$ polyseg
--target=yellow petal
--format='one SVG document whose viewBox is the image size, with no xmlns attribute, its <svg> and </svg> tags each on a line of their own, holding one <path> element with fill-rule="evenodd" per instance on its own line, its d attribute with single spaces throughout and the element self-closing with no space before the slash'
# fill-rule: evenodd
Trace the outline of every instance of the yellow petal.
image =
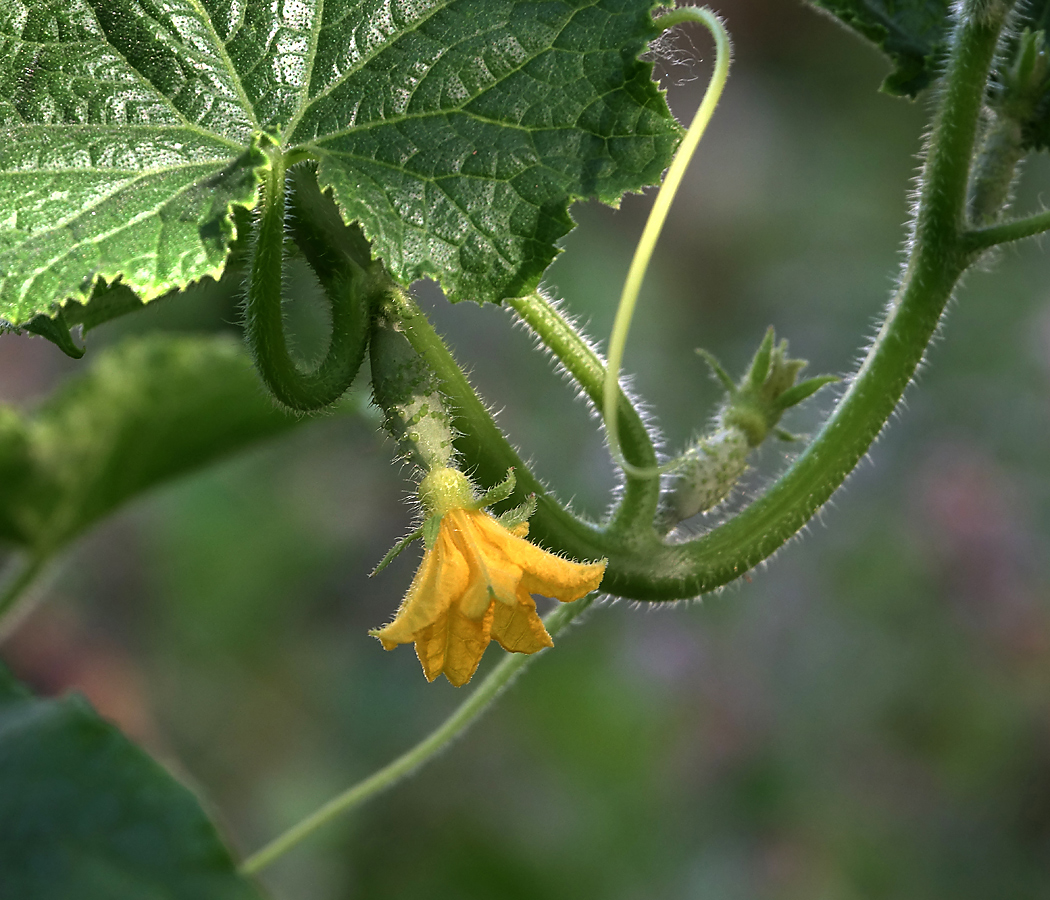
<svg viewBox="0 0 1050 900">
<path fill-rule="evenodd" d="M 421 631 L 416 641 L 416 651 L 428 681 L 432 681 L 442 672 L 453 685 L 459 687 L 468 682 L 474 673 L 490 640 L 492 617 L 491 612 L 478 621 L 469 619 L 454 608 L 442 614 L 436 622 Z"/>
<path fill-rule="evenodd" d="M 487 513 L 459 510 L 449 514 L 452 525 L 451 531 L 453 539 L 466 560 L 470 570 L 470 582 L 461 602 L 461 611 L 470 618 L 479 619 L 488 612 L 493 600 L 513 606 L 516 602 L 517 589 L 523 574 L 521 568 L 509 560 L 499 545 L 492 543 L 486 534 L 477 527 L 478 518 L 490 519 Z"/>
<path fill-rule="evenodd" d="M 607 564 L 605 560 L 595 563 L 578 563 L 565 559 L 540 548 L 523 539 L 513 537 L 494 520 L 488 517 L 474 522 L 489 541 L 498 544 L 507 558 L 524 572 L 521 584 L 528 593 L 538 593 L 566 602 L 576 600 L 597 588 L 600 584 Z"/>
<path fill-rule="evenodd" d="M 471 679 L 490 640 L 495 637 L 507 651 L 531 653 L 552 645 L 530 595 L 535 591 L 568 603 L 599 587 L 607 562 L 580 564 L 549 553 L 523 539 L 528 523 L 507 529 L 485 511 L 453 507 L 441 517 L 433 547 L 428 550 L 392 623 L 374 633 L 388 650 L 401 643 L 413 642 L 427 678 L 432 681 L 443 672 L 451 683 L 459 687 Z"/>
<path fill-rule="evenodd" d="M 513 607 L 500 603 L 495 604 L 491 633 L 491 637 L 497 640 L 504 650 L 511 652 L 533 653 L 546 647 L 553 646 L 553 642 L 536 611 L 535 602 L 527 592 L 520 590 L 518 597 L 518 601 Z"/>
<path fill-rule="evenodd" d="M 433 547 L 427 551 L 393 622 L 373 633 L 388 651 L 399 644 L 414 642 L 421 630 L 437 621 L 462 596 L 468 585 L 469 571 L 466 561 L 458 551 L 446 530 L 442 528 Z"/>
</svg>

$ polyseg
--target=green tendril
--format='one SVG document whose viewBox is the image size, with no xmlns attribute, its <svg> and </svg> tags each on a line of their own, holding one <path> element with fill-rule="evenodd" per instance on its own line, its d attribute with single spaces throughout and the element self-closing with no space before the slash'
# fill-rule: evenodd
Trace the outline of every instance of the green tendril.
<svg viewBox="0 0 1050 900">
<path fill-rule="evenodd" d="M 369 333 L 369 308 L 364 293 L 358 289 L 359 275 L 346 267 L 335 269 L 317 265 L 317 261 L 307 258 L 314 266 L 331 307 L 331 333 L 327 353 L 319 365 L 311 371 L 303 371 L 290 356 L 285 333 L 282 306 L 283 269 L 285 256 L 286 164 L 279 152 L 274 151 L 264 187 L 262 207 L 250 260 L 248 292 L 245 307 L 245 335 L 260 375 L 273 395 L 284 405 L 299 412 L 315 411 L 330 405 L 340 398 L 351 385 L 362 363 Z"/>
<path fill-rule="evenodd" d="M 686 22 L 698 22 L 711 32 L 716 44 L 716 60 L 713 74 L 700 106 L 678 150 L 659 191 L 638 244 L 623 288 L 610 339 L 608 359 L 603 392 L 603 417 L 611 454 L 616 462 L 630 478 L 654 478 L 678 465 L 677 459 L 661 467 L 638 468 L 627 462 L 622 453 L 618 429 L 619 379 L 627 338 L 643 281 L 669 210 L 686 170 L 711 119 L 725 86 L 731 60 L 731 45 L 729 35 L 717 16 L 708 8 L 681 8 L 673 11 L 655 20 L 656 27 L 665 30 Z"/>
</svg>

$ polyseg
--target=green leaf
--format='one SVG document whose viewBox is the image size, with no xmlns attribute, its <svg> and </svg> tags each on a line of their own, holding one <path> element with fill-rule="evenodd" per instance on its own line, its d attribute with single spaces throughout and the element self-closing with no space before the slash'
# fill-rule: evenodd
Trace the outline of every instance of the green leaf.
<svg viewBox="0 0 1050 900">
<path fill-rule="evenodd" d="M 101 279 L 95 286 L 89 299 L 83 302 L 70 301 L 64 306 L 62 311 L 66 324 L 72 327 L 80 324 L 84 335 L 96 327 L 127 314 L 141 310 L 144 306 L 143 300 L 126 285 L 119 281 L 111 284 Z"/>
<path fill-rule="evenodd" d="M 890 58 L 893 68 L 880 89 L 889 94 L 914 97 L 936 78 L 945 55 L 949 31 L 951 0 L 809 0 L 812 4 L 831 13 L 853 30 L 873 43 Z"/>
<path fill-rule="evenodd" d="M 68 356 L 75 359 L 83 358 L 84 350 L 76 345 L 72 337 L 69 323 L 64 319 L 63 311 L 59 310 L 53 317 L 41 315 L 35 317 L 24 325 L 25 330 L 43 337 L 58 347 Z"/>
<path fill-rule="evenodd" d="M 234 230 L 231 206 L 253 206 L 268 134 L 291 159 L 316 158 L 322 188 L 331 188 L 347 222 L 358 220 L 380 258 L 404 285 L 424 275 L 438 278 L 452 299 L 497 300 L 531 290 L 557 251 L 554 243 L 573 226 L 567 208 L 574 199 L 593 197 L 614 205 L 624 193 L 658 181 L 681 135 L 639 54 L 656 34 L 650 15 L 655 0 L 97 0 L 6 0 L 0 19 L 0 314 L 17 325 L 70 299 L 85 300 L 98 278 L 121 281 L 147 299 L 221 270 Z"/>
<path fill-rule="evenodd" d="M 222 46 L 197 0 L 8 0 L 0 13 L 0 316 L 17 325 L 69 298 L 86 299 L 99 276 L 111 281 L 118 276 L 146 300 L 221 270 L 233 232 L 230 204 L 254 205 L 257 180 L 255 170 L 266 161 L 252 137 L 258 129 Z"/>
<path fill-rule="evenodd" d="M 34 698 L 0 664 L 0 896 L 20 900 L 162 900 L 261 900 L 260 891 L 237 873 L 231 856 L 194 795 L 113 726 L 99 717 L 81 696 L 44 700 Z"/>
<path fill-rule="evenodd" d="M 287 144 L 311 148 L 319 158 L 318 178 L 322 188 L 330 188 L 348 220 L 359 220 L 376 253 L 403 284 L 429 275 L 440 282 L 451 300 L 497 301 L 531 291 L 556 253 L 554 243 L 573 227 L 567 209 L 572 200 L 591 196 L 615 205 L 623 193 L 656 182 L 670 162 L 680 134 L 651 78 L 651 66 L 636 59 L 656 35 L 650 16 L 653 0 L 449 0 L 365 0 L 337 12 L 326 7 L 318 37 L 306 102 L 289 123 Z"/>
<path fill-rule="evenodd" d="M 23 417 L 0 407 L 0 535 L 42 555 L 49 555 L 123 502 L 148 489 L 265 438 L 285 432 L 302 420 L 278 410 L 265 394 L 242 346 L 234 338 L 153 337 L 128 341 L 98 356 L 91 369 L 54 395 L 34 415 Z"/>
</svg>

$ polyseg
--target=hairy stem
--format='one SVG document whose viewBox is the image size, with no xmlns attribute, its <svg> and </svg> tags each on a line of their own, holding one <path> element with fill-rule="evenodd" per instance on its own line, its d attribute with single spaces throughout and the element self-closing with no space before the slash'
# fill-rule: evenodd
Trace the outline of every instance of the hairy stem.
<svg viewBox="0 0 1050 900">
<path fill-rule="evenodd" d="M 486 486 L 500 483 L 512 467 L 517 478 L 512 502 L 520 502 L 533 493 L 537 497 L 537 510 L 530 521 L 533 534 L 538 526 L 546 543 L 559 550 L 570 544 L 575 548 L 573 558 L 597 560 L 607 556 L 607 542 L 599 529 L 575 517 L 563 507 L 534 475 L 505 437 L 439 335 L 411 297 L 391 282 L 387 288 L 387 301 L 412 347 L 437 375 L 441 382 L 443 391 L 455 408 L 457 423 L 463 426 L 455 446 L 471 464 L 477 482 Z"/>
<path fill-rule="evenodd" d="M 997 114 L 983 142 L 974 165 L 969 202 L 970 221 L 977 226 L 991 225 L 999 218 L 1008 203 L 1018 170 L 1018 166 L 1026 152 L 1024 145 L 1021 123 L 1008 116 Z"/>
<path fill-rule="evenodd" d="M 877 338 L 836 409 L 809 446 L 767 492 L 736 517 L 697 540 L 669 546 L 652 534 L 629 544 L 592 530 L 566 529 L 546 516 L 534 517 L 532 533 L 544 543 L 576 558 L 595 558 L 596 552 L 610 557 L 602 589 L 608 593 L 646 601 L 672 600 L 707 592 L 735 579 L 777 550 L 805 524 L 853 470 L 892 413 L 924 355 L 959 276 L 975 256 L 963 233 L 970 166 L 986 82 L 1002 23 L 1002 15 L 991 15 L 983 5 L 976 16 L 964 12 L 955 27 L 952 52 L 923 170 L 922 186 L 908 262 Z M 467 459 L 484 466 L 501 455 L 484 436 L 473 445 Z M 488 415 L 485 409 L 465 411 L 466 431 L 486 432 Z"/>
<path fill-rule="evenodd" d="M 1000 244 L 1011 242 L 1039 235 L 1050 230 L 1050 210 L 1029 217 L 969 231 L 964 235 L 963 244 L 969 252 L 978 252 Z"/>
<path fill-rule="evenodd" d="M 509 653 L 473 690 L 464 702 L 439 726 L 410 750 L 332 799 L 245 860 L 240 867 L 242 874 L 255 875 L 316 831 L 394 785 L 426 764 L 454 739 L 462 734 L 492 703 L 512 681 L 546 651 L 530 654 Z M 593 602 L 593 594 L 573 603 L 560 605 L 544 618 L 544 626 L 553 638 Z"/>
<path fill-rule="evenodd" d="M 605 364 L 591 346 L 562 314 L 538 292 L 530 295 L 505 301 L 553 353 L 598 409 L 602 407 L 606 376 Z M 637 529 L 651 529 L 659 499 L 660 479 L 642 478 L 629 478 L 626 482 L 623 496 L 607 527 L 608 532 L 619 533 Z M 624 459 L 637 468 L 656 467 L 657 459 L 651 438 L 638 412 L 617 384 L 621 443 Z"/>
<path fill-rule="evenodd" d="M 262 207 L 251 254 L 247 299 L 245 307 L 245 335 L 260 374 L 273 395 L 288 408 L 303 412 L 318 410 L 335 402 L 349 388 L 363 360 L 368 331 L 368 308 L 360 290 L 357 274 L 352 267 L 344 266 L 336 271 L 318 273 L 331 306 L 331 334 L 326 356 L 313 371 L 303 371 L 290 356 L 285 333 L 282 300 L 286 206 L 286 168 L 283 156 L 274 149 L 271 153 L 271 165 L 263 189 Z M 317 259 L 310 262 L 317 268 Z"/>
</svg>

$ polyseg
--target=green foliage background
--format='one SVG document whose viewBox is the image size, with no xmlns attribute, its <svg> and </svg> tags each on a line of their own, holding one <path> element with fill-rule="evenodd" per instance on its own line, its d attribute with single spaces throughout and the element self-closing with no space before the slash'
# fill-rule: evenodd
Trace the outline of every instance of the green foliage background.
<svg viewBox="0 0 1050 900">
<path fill-rule="evenodd" d="M 474 731 L 419 776 L 289 856 L 263 878 L 276 898 L 748 898 L 1037 898 L 1050 879 L 1050 554 L 1050 315 L 1045 256 L 1034 243 L 1003 253 L 991 273 L 970 276 L 906 408 L 811 533 L 746 583 L 698 604 L 639 611 L 624 603 L 594 610 Z M 237 846 L 251 850 L 334 792 L 402 750 L 439 721 L 462 696 L 443 682 L 427 686 L 410 651 L 386 654 L 364 632 L 389 618 L 413 571 L 409 553 L 371 582 L 364 575 L 408 524 L 404 482 L 367 411 L 329 416 L 251 454 L 154 494 L 83 541 L 49 588 L 46 602 L 0 650 L 18 675 L 46 694 L 76 685 L 215 801 Z M 627 362 L 675 445 L 718 398 L 692 348 L 702 343 L 738 370 L 770 322 L 817 371 L 848 372 L 892 284 L 925 108 L 875 93 L 886 62 L 828 20 L 787 4 L 722 3 L 737 44 L 734 76 L 658 251 Z M 511 434 L 561 494 L 598 513 L 613 477 L 588 414 L 498 308 L 447 305 L 426 287 L 423 296 Z M 132 330 L 232 331 L 239 288 L 231 279 L 97 329 L 81 364 L 40 339 L 0 337 L 0 398 L 26 401 Z M 550 280 L 602 338 L 648 201 L 629 197 L 620 213 L 585 205 Z M 684 119 L 700 99 L 705 69 L 664 63 L 670 79 L 699 78 L 671 90 L 670 103 Z M 1021 197 L 1050 189 L 1050 163 L 1030 164 Z M 302 347 L 318 337 L 317 310 L 307 301 L 296 313 Z M 766 448 L 753 487 L 783 464 L 778 449 Z"/>
</svg>

